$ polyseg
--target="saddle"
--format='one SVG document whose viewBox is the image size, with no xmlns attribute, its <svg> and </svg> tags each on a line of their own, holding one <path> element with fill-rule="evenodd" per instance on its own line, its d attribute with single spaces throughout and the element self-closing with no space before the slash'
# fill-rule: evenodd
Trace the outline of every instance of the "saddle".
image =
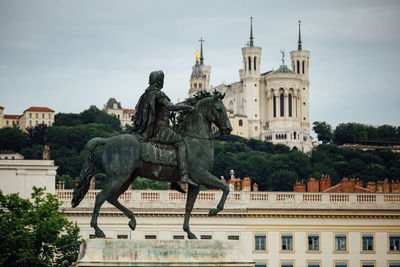
<svg viewBox="0 0 400 267">
<path fill-rule="evenodd" d="M 173 167 L 177 167 L 177 149 L 173 145 L 169 145 L 151 142 L 141 142 L 141 160 L 148 163 L 157 164 Z"/>
</svg>

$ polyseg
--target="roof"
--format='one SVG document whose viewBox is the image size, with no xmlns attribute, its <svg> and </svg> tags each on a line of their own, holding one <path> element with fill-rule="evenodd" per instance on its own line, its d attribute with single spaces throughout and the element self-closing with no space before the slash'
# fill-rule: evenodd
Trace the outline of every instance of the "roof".
<svg viewBox="0 0 400 267">
<path fill-rule="evenodd" d="M 263 76 L 273 72 L 273 70 L 271 70 L 266 72 L 265 72 L 260 75 Z"/>
<path fill-rule="evenodd" d="M 114 104 L 117 104 L 117 109 L 122 109 L 121 103 L 116 101 L 116 99 L 115 98 L 111 98 L 107 101 L 105 109 L 114 109 Z"/>
<path fill-rule="evenodd" d="M 125 109 L 124 108 L 123 113 L 135 114 L 136 112 L 136 110 L 134 109 Z"/>
<path fill-rule="evenodd" d="M 31 107 L 27 109 L 24 112 L 24 113 L 28 111 L 32 111 L 45 112 L 53 112 L 55 111 L 51 109 L 46 107 Z"/>
<path fill-rule="evenodd" d="M 291 70 L 285 65 L 281 65 L 277 70 L 272 73 L 291 73 L 295 74 L 296 73 Z"/>
<path fill-rule="evenodd" d="M 5 119 L 18 119 L 22 116 L 20 115 L 6 115 L 5 113 L 4 118 Z"/>
<path fill-rule="evenodd" d="M 18 153 L 12 150 L 0 150 L 0 154 L 18 154 Z"/>
</svg>

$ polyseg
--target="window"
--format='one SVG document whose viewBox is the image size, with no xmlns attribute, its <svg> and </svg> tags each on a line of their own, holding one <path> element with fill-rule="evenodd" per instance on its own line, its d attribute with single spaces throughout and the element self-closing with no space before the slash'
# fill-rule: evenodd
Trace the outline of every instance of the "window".
<svg viewBox="0 0 400 267">
<path fill-rule="evenodd" d="M 334 266 L 337 267 L 347 267 L 347 265 L 348 267 L 347 262 L 336 262 Z"/>
<path fill-rule="evenodd" d="M 305 62 L 303 59 L 302 64 L 302 72 L 304 75 L 305 71 Z"/>
<path fill-rule="evenodd" d="M 38 121 L 36 121 L 36 125 L 38 125 Z"/>
<path fill-rule="evenodd" d="M 48 124 L 49 127 L 51 127 L 51 121 L 49 121 Z"/>
<path fill-rule="evenodd" d="M 389 250 L 392 251 L 400 251 L 400 234 L 390 234 L 389 237 Z"/>
<path fill-rule="evenodd" d="M 300 62 L 301 61 L 297 60 L 297 73 L 300 73 L 300 69 L 299 71 L 300 67 Z"/>
<path fill-rule="evenodd" d="M 292 251 L 293 249 L 293 238 L 292 234 L 282 234 L 281 237 L 281 247 L 282 251 Z"/>
<path fill-rule="evenodd" d="M 30 119 L 29 124 L 29 126 L 32 126 L 32 121 Z"/>
<path fill-rule="evenodd" d="M 42 114 L 42 119 L 46 118 L 45 117 L 45 114 Z"/>
<path fill-rule="evenodd" d="M 256 70 L 256 57 L 254 57 L 254 70 Z"/>
<path fill-rule="evenodd" d="M 157 239 L 157 236 L 155 235 L 145 235 L 145 239 L 154 239 L 152 240 Z"/>
<path fill-rule="evenodd" d="M 396 263 L 391 262 L 393 263 L 389 263 L 389 267 L 400 267 L 400 262 L 394 262 Z"/>
<path fill-rule="evenodd" d="M 281 265 L 281 267 L 293 267 L 293 262 L 282 262 Z"/>
<path fill-rule="evenodd" d="M 289 113 L 289 117 L 292 117 L 292 94 L 289 93 L 288 98 L 288 103 Z"/>
<path fill-rule="evenodd" d="M 51 114 L 48 114 L 48 118 L 51 119 Z"/>
<path fill-rule="evenodd" d="M 254 130 L 255 128 L 255 131 L 258 131 L 258 126 L 255 126 Z"/>
<path fill-rule="evenodd" d="M 240 119 L 238 122 L 238 124 L 239 126 L 243 126 L 243 120 Z"/>
<path fill-rule="evenodd" d="M 375 266 L 374 262 L 363 262 L 362 265 L 362 267 L 375 267 Z"/>
<path fill-rule="evenodd" d="M 295 140 L 296 139 L 298 138 L 296 136 L 297 134 L 295 131 L 293 135 Z"/>
<path fill-rule="evenodd" d="M 280 116 L 283 117 L 284 115 L 284 95 L 282 92 L 280 95 Z"/>
<path fill-rule="evenodd" d="M 128 235 L 126 234 L 118 234 L 117 237 L 117 239 L 128 239 Z"/>
<path fill-rule="evenodd" d="M 319 251 L 319 234 L 309 234 L 308 237 L 308 250 L 311 251 Z"/>
<path fill-rule="evenodd" d="M 29 118 L 32 118 L 32 113 L 29 113 Z"/>
<path fill-rule="evenodd" d="M 36 114 L 36 118 L 38 118 L 39 117 L 37 112 Z"/>
<path fill-rule="evenodd" d="M 173 235 L 173 239 L 176 240 L 183 240 L 184 239 L 184 235 Z"/>
<path fill-rule="evenodd" d="M 338 251 L 346 251 L 346 234 L 336 234 L 335 237 L 335 250 Z"/>
<path fill-rule="evenodd" d="M 273 98 L 273 116 L 276 117 L 276 97 L 275 96 L 271 97 Z"/>
<path fill-rule="evenodd" d="M 197 88 L 197 83 L 195 83 L 194 86 L 194 88 Z"/>
<path fill-rule="evenodd" d="M 228 235 L 228 240 L 239 240 L 239 238 L 240 240 L 239 235 Z"/>
<path fill-rule="evenodd" d="M 373 251 L 374 249 L 373 235 L 371 234 L 362 234 L 362 250 L 365 251 Z"/>
<path fill-rule="evenodd" d="M 308 264 L 307 262 L 307 267 L 320 267 L 320 263 L 318 262 L 309 262 Z"/>
<path fill-rule="evenodd" d="M 255 250 L 258 251 L 265 251 L 266 249 L 266 234 L 255 234 Z"/>
<path fill-rule="evenodd" d="M 249 71 L 251 71 L 251 57 L 248 57 L 248 63 Z"/>
<path fill-rule="evenodd" d="M 199 83 L 199 88 L 202 88 L 202 83 Z"/>
<path fill-rule="evenodd" d="M 212 235 L 208 234 L 204 234 L 200 236 L 200 239 L 211 240 L 212 239 Z"/>
<path fill-rule="evenodd" d="M 267 267 L 267 264 L 264 262 L 257 262 L 256 264 L 255 262 L 255 267 Z"/>
<path fill-rule="evenodd" d="M 9 125 L 9 121 L 7 119 L 6 123 L 7 127 Z"/>
</svg>

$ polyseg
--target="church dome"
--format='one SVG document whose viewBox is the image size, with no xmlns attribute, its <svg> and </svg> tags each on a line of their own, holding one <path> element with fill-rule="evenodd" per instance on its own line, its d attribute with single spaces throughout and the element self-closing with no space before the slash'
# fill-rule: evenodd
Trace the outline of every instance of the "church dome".
<svg viewBox="0 0 400 267">
<path fill-rule="evenodd" d="M 290 73 L 294 74 L 296 73 L 291 70 L 285 65 L 280 65 L 280 67 L 274 72 L 272 73 Z"/>
</svg>

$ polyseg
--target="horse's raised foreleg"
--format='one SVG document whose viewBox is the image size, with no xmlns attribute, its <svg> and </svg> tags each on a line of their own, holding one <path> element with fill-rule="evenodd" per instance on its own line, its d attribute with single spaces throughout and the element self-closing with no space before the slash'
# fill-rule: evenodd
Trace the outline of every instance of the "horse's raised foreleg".
<svg viewBox="0 0 400 267">
<path fill-rule="evenodd" d="M 190 239 L 197 239 L 197 237 L 190 231 L 189 222 L 190 216 L 196 199 L 199 192 L 200 187 L 189 184 L 186 203 L 184 220 L 183 229 L 187 234 L 189 240 Z"/>
<path fill-rule="evenodd" d="M 124 213 L 130 220 L 128 226 L 134 231 L 136 227 L 136 221 L 133 212 L 132 212 L 127 208 L 121 204 L 118 200 L 118 198 L 121 194 L 125 192 L 131 183 L 135 180 L 136 176 L 132 176 L 131 179 L 127 180 L 123 186 L 119 189 L 116 195 L 112 195 L 106 200 L 113 205 L 118 209 Z"/>
<path fill-rule="evenodd" d="M 97 222 L 98 217 L 100 209 L 102 205 L 108 197 L 109 195 L 113 190 L 112 191 L 113 187 L 111 186 L 107 186 L 106 184 L 106 186 L 96 197 L 93 213 L 91 220 L 90 226 L 94 228 L 96 237 L 104 238 L 105 236 L 104 232 L 98 227 Z"/>
<path fill-rule="evenodd" d="M 220 189 L 224 192 L 216 208 L 215 209 L 211 209 L 208 215 L 209 216 L 214 216 L 223 209 L 228 195 L 230 190 L 228 185 L 210 173 L 206 171 L 201 173 L 202 178 L 201 179 L 201 185 L 203 185 L 211 189 Z"/>
</svg>

